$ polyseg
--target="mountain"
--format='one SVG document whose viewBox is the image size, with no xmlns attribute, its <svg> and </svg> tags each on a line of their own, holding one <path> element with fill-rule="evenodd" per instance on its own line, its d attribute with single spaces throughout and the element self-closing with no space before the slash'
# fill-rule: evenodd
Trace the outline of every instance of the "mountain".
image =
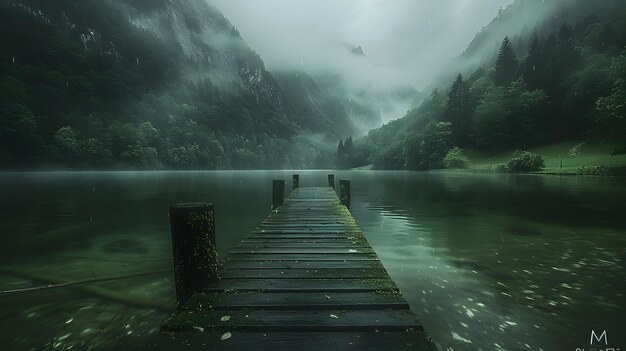
<svg viewBox="0 0 626 351">
<path fill-rule="evenodd" d="M 626 153 L 623 106 L 626 77 L 626 4 L 622 1 L 589 2 L 582 0 L 516 0 L 478 34 L 455 64 L 440 74 L 440 81 L 433 83 L 438 87 L 420 105 L 401 118 L 369 132 L 367 137 L 355 141 L 353 149 L 368 156 L 375 169 L 430 169 L 467 163 L 461 149 L 468 149 L 480 154 L 489 155 L 565 142 L 583 143 L 587 141 L 609 142 L 616 146 L 614 153 Z M 344 167 L 363 166 L 367 157 L 351 155 L 344 150 L 335 159 L 349 161 Z"/>
<path fill-rule="evenodd" d="M 273 72 L 288 101 L 301 119 L 318 121 L 317 125 L 311 127 L 319 131 L 337 128 L 336 135 L 340 138 L 365 135 L 368 131 L 383 125 L 383 115 L 398 116 L 408 110 L 417 92 L 412 87 L 401 87 L 385 92 L 362 89 L 351 91 L 343 85 L 341 77 L 330 74 L 320 74 L 313 76 L 301 71 L 296 72 Z M 335 138 L 331 141 L 335 143 L 339 140 Z"/>
<path fill-rule="evenodd" d="M 399 83 L 389 84 L 383 87 L 369 81 L 352 84 L 339 74 L 328 72 L 309 73 L 301 71 L 281 71 L 272 73 L 290 101 L 299 104 L 299 116 L 311 116 L 307 119 L 314 119 L 326 124 L 330 121 L 341 128 L 335 133 L 341 138 L 352 136 L 359 137 L 367 134 L 371 129 L 378 128 L 386 121 L 396 119 L 415 106 L 415 100 L 419 97 L 419 93 L 413 87 Z M 339 142 L 336 137 L 332 143 Z"/>
<path fill-rule="evenodd" d="M 299 106 L 304 102 L 290 94 L 286 94 L 259 57 L 245 42 L 230 22 L 216 9 L 204 1 L 146 0 L 7 0 L 0 4 L 0 113 L 0 169 L 37 167 L 60 168 L 268 168 L 313 166 L 320 144 L 308 136 L 320 132 L 336 139 L 338 132 L 350 127 L 344 120 L 336 121 L 331 111 L 307 110 Z"/>
<path fill-rule="evenodd" d="M 508 36 L 516 48 L 518 54 L 522 56 L 526 54 L 534 37 L 544 38 L 557 32 L 562 24 L 566 22 L 573 26 L 585 26 L 589 21 L 593 22 L 595 18 L 603 18 L 611 14 L 623 1 L 619 0 L 602 0 L 598 1 L 578 0 L 515 0 L 512 4 L 500 10 L 496 17 L 479 31 L 461 55 L 450 62 L 450 66 L 456 67 L 456 69 L 443 72 L 429 85 L 433 88 L 441 88 L 448 84 L 459 73 L 469 75 L 477 69 L 494 63 L 503 37 Z"/>
</svg>

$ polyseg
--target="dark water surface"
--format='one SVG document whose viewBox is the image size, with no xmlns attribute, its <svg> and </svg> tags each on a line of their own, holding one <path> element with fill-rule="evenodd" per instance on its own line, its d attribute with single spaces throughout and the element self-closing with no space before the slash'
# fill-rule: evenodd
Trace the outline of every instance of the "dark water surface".
<svg viewBox="0 0 626 351">
<path fill-rule="evenodd" d="M 591 330 L 607 332 L 609 346 L 626 349 L 625 323 L 626 311 L 626 178 L 606 178 L 358 171 L 337 173 L 336 178 L 352 179 L 352 211 L 360 227 L 441 350 L 572 350 L 589 347 Z M 205 200 L 215 203 L 219 250 L 223 255 L 260 222 L 270 210 L 272 178 L 290 179 L 293 172 L 271 171 L 244 172 L 173 172 L 39 173 L 0 174 L 0 290 L 38 289 L 0 294 L 0 350 L 43 350 L 114 349 L 119 342 L 158 331 L 159 324 L 175 307 L 168 214 L 170 203 Z M 325 186 L 326 172 L 301 171 L 301 186 Z M 48 284 L 67 283 L 96 279 L 88 284 L 49 288 Z"/>
</svg>

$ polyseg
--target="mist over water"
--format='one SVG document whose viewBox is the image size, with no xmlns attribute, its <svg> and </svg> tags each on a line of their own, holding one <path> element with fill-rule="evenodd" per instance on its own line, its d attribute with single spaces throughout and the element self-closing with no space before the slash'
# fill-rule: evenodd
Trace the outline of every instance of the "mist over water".
<svg viewBox="0 0 626 351">
<path fill-rule="evenodd" d="M 626 185 L 621 178 L 597 178 L 396 172 L 336 172 L 336 179 L 350 178 L 352 182 L 352 214 L 429 333 L 442 350 L 540 350 L 574 349 L 586 345 L 591 328 L 607 330 L 611 344 L 623 345 L 625 341 L 618 333 L 622 327 L 626 237 L 626 221 L 618 210 L 626 194 Z M 185 201 L 209 201 L 215 204 L 218 248 L 223 256 L 270 212 L 271 179 L 286 179 L 289 190 L 292 171 L 140 172 L 0 174 L 0 246 L 4 258 L 0 267 L 0 290 L 18 289 L 68 281 L 145 274 L 138 277 L 92 283 L 79 286 L 0 295 L 0 318 L 8 322 L 0 342 L 9 349 L 40 349 L 51 341 L 57 348 L 86 345 L 105 351 L 139 336 L 157 333 L 160 323 L 175 306 L 168 218 L 168 205 Z M 327 171 L 300 171 L 300 186 L 325 186 Z"/>
</svg>

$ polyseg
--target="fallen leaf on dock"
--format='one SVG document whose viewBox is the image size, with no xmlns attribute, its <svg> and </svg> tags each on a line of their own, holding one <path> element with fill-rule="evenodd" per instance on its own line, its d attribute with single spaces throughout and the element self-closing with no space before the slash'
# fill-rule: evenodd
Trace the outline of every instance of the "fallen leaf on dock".
<svg viewBox="0 0 626 351">
<path fill-rule="evenodd" d="M 221 317 L 220 321 L 225 322 L 230 320 L 230 316 L 226 315 L 226 316 Z"/>
<path fill-rule="evenodd" d="M 204 328 L 202 327 L 197 326 L 193 326 L 194 329 L 201 332 L 204 332 Z"/>
<path fill-rule="evenodd" d="M 227 332 L 225 333 L 221 336 L 221 340 L 225 340 L 230 338 L 232 336 L 231 332 Z"/>
<path fill-rule="evenodd" d="M 333 314 L 330 314 L 330 317 L 336 319 L 338 319 L 338 316 Z"/>
</svg>

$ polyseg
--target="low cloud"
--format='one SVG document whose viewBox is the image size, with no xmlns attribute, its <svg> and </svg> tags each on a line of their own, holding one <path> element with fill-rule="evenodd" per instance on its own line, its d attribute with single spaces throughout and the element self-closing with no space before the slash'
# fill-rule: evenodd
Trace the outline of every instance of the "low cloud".
<svg viewBox="0 0 626 351">
<path fill-rule="evenodd" d="M 417 89 L 424 89 L 439 72 L 446 69 L 451 59 L 460 55 L 477 32 L 495 17 L 499 8 L 507 6 L 513 0 L 450 0 L 446 1 L 386 0 L 327 0 L 305 1 L 281 0 L 207 0 L 225 14 L 239 30 L 242 36 L 262 57 L 270 71 L 301 70 L 313 75 L 326 74 L 338 74 L 349 89 L 372 89 L 382 91 L 402 86 L 411 86 Z M 358 56 L 346 49 L 346 44 L 363 47 L 366 57 Z"/>
</svg>

